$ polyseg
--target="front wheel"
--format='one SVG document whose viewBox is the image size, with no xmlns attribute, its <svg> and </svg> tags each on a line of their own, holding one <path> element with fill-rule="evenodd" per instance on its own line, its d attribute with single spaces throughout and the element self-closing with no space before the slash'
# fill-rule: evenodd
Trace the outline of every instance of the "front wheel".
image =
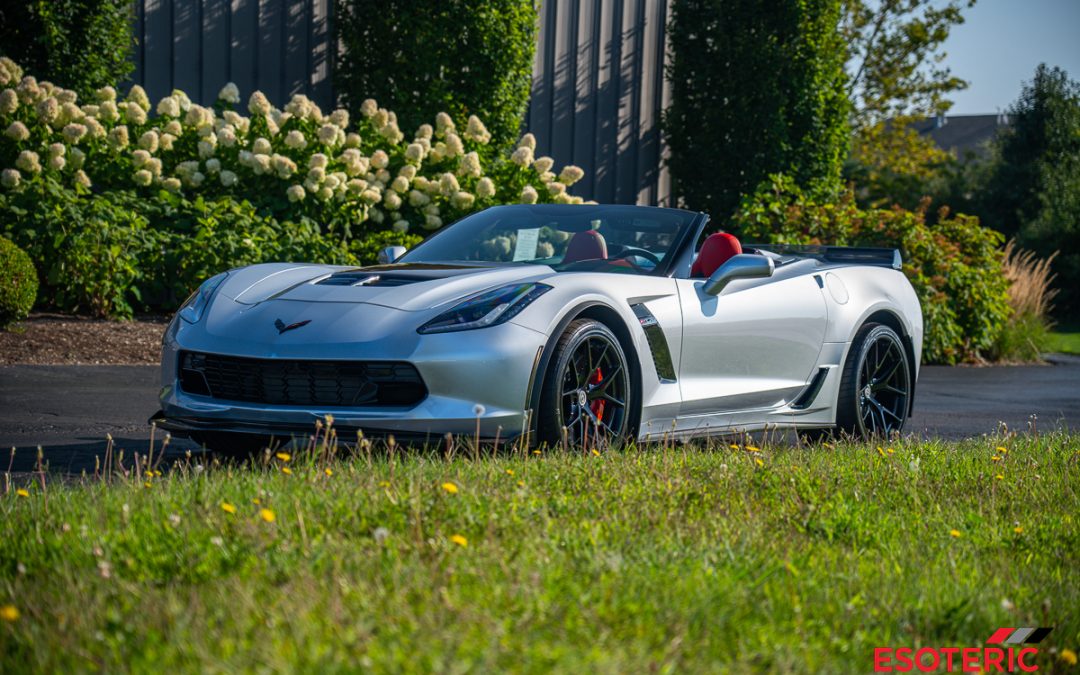
<svg viewBox="0 0 1080 675">
<path fill-rule="evenodd" d="M 912 373 L 902 340 L 892 328 L 880 324 L 868 323 L 860 329 L 854 340 L 845 365 L 838 398 L 837 417 L 837 429 L 860 438 L 887 437 L 902 430 L 908 414 L 912 385 Z"/>
<path fill-rule="evenodd" d="M 541 399 L 539 424 L 540 440 L 550 444 L 561 443 L 564 436 L 569 446 L 612 445 L 629 434 L 630 412 L 635 401 L 626 355 L 617 338 L 604 324 L 588 319 L 579 319 L 570 323 L 556 345 Z"/>
</svg>

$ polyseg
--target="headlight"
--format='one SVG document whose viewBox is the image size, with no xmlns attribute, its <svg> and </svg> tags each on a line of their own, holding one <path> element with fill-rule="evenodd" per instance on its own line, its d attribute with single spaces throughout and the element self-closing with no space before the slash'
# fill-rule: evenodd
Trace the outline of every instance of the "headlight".
<svg viewBox="0 0 1080 675">
<path fill-rule="evenodd" d="M 418 332 L 422 334 L 439 333 L 483 328 L 504 323 L 518 314 L 534 300 L 550 290 L 550 286 L 539 283 L 523 283 L 504 286 L 478 294 L 466 299 L 450 310 L 436 317 L 419 328 Z"/>
<path fill-rule="evenodd" d="M 214 276 L 204 282 L 200 286 L 184 303 L 178 311 L 179 316 L 185 321 L 193 324 L 199 321 L 213 294 L 228 275 L 228 271 Z"/>
</svg>

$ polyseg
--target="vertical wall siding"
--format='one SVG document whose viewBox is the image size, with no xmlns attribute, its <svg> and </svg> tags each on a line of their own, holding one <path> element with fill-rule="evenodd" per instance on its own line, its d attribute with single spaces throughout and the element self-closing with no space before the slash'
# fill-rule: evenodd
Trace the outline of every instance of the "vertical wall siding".
<svg viewBox="0 0 1080 675">
<path fill-rule="evenodd" d="M 541 0 L 539 34 L 526 127 L 538 137 L 537 155 L 551 155 L 558 165 L 573 163 L 585 169 L 587 175 L 571 192 L 604 203 L 669 204 L 671 184 L 662 160 L 666 152 L 659 130 L 660 112 L 669 99 L 670 89 L 664 77 L 666 24 L 669 0 Z M 334 99 L 330 76 L 332 0 L 136 0 L 136 69 L 134 77 L 155 101 L 177 87 L 203 103 L 211 103 L 225 82 L 235 82 L 245 97 L 257 87 L 279 106 L 294 93 L 304 93 L 328 110 Z"/>
<path fill-rule="evenodd" d="M 229 81 L 235 82 L 244 96 L 259 88 L 273 101 L 281 104 L 294 93 L 304 93 L 326 108 L 333 103 L 329 76 L 330 0 L 136 0 L 136 47 L 134 80 L 144 86 L 152 100 L 165 96 L 175 88 L 182 89 L 194 100 L 211 103 L 222 86 Z"/>
</svg>

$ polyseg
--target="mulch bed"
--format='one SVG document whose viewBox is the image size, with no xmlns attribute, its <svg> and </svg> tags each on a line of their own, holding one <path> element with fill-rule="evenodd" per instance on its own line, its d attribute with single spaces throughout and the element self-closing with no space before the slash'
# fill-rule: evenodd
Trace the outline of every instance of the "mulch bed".
<svg viewBox="0 0 1080 675">
<path fill-rule="evenodd" d="M 0 365 L 153 365 L 159 363 L 161 339 L 169 320 L 167 316 L 142 316 L 130 321 L 113 321 L 64 315 L 39 313 L 0 332 Z"/>
</svg>

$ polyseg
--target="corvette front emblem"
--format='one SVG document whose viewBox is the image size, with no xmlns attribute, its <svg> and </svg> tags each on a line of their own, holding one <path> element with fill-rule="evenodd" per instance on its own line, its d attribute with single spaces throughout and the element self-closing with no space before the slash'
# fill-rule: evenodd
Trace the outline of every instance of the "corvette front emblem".
<svg viewBox="0 0 1080 675">
<path fill-rule="evenodd" d="M 280 318 L 275 321 L 275 326 L 279 333 L 279 335 L 285 332 L 302 327 L 310 323 L 312 320 L 306 320 L 286 325 Z"/>
</svg>

